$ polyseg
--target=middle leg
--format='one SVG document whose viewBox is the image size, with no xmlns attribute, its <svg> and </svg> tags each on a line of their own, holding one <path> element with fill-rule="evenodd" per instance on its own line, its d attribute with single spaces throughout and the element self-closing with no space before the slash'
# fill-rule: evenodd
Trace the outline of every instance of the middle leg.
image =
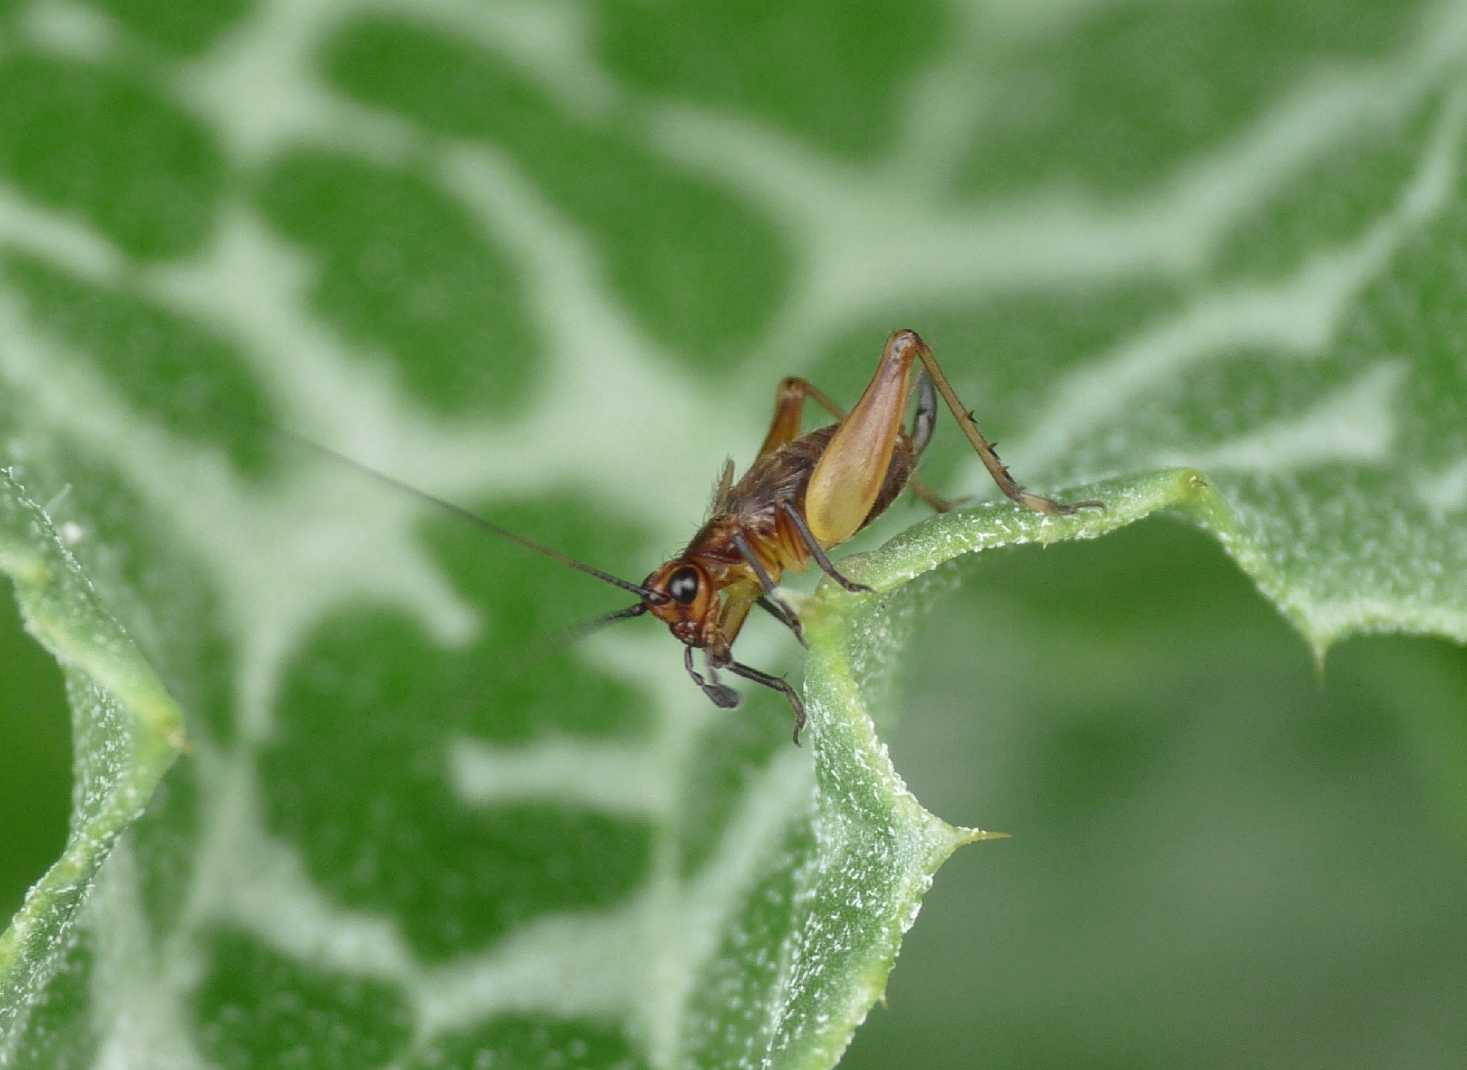
<svg viewBox="0 0 1467 1070">
<path fill-rule="evenodd" d="M 779 508 L 791 522 L 821 569 L 846 590 L 855 593 L 870 593 L 874 588 L 851 580 L 838 571 L 827 555 L 799 512 L 790 501 L 780 501 Z"/>
</svg>

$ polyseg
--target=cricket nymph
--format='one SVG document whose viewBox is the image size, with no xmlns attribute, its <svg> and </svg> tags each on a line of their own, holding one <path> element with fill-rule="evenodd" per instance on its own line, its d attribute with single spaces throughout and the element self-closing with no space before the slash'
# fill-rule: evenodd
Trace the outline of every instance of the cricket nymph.
<svg viewBox="0 0 1467 1070">
<path fill-rule="evenodd" d="M 752 466 L 735 484 L 731 461 L 724 467 L 707 520 L 682 553 L 662 565 L 642 582 L 649 595 L 626 614 L 649 613 L 665 623 L 685 648 L 685 670 L 716 705 L 735 706 L 738 695 L 717 681 L 720 668 L 784 692 L 794 711 L 796 743 L 804 721 L 803 703 L 788 682 L 734 661 L 730 650 L 752 608 L 760 605 L 804 640 L 798 617 L 774 590 L 785 572 L 803 570 L 813 561 L 849 592 L 870 591 L 841 574 L 824 552 L 854 535 L 882 513 L 907 486 L 940 511 L 950 507 L 912 475 L 935 425 L 939 390 L 1000 488 L 1021 505 L 1046 513 L 1063 514 L 1097 502 L 1069 506 L 1026 492 L 1016 483 L 952 391 L 925 342 L 910 329 L 890 335 L 873 378 L 849 415 L 804 379 L 787 378 L 778 385 L 773 423 Z M 822 405 L 838 422 L 800 435 L 800 416 L 807 397 Z M 918 396 L 910 432 L 901 424 L 913 386 Z M 693 649 L 706 651 L 706 677 L 694 670 Z"/>
<path fill-rule="evenodd" d="M 777 388 L 773 422 L 749 470 L 735 483 L 733 462 L 726 462 L 706 521 L 681 554 L 657 568 L 640 584 L 618 577 L 316 444 L 303 442 L 501 537 L 640 597 L 639 602 L 590 622 L 592 627 L 648 614 L 666 623 L 684 647 L 684 669 L 710 700 L 724 709 L 738 705 L 739 695 L 717 679 L 721 669 L 784 693 L 792 708 L 796 743 L 806 718 L 800 694 L 784 679 L 735 661 L 731 649 L 753 607 L 760 606 L 805 641 L 798 616 L 775 590 L 785 572 L 805 569 L 812 561 L 849 592 L 862 593 L 871 589 L 844 576 L 825 554 L 876 519 L 906 487 L 939 512 L 951 507 L 913 475 L 934 430 L 939 395 L 998 487 L 1020 506 L 1050 515 L 1070 514 L 1083 507 L 1104 508 L 1097 500 L 1066 504 L 1024 490 L 1013 478 L 954 391 L 926 343 L 911 329 L 891 333 L 870 383 L 849 414 L 803 378 L 785 378 Z M 805 401 L 819 404 L 837 422 L 808 433 L 800 432 Z M 913 389 L 917 396 L 910 430 L 902 424 Z M 704 650 L 706 676 L 694 667 L 694 650 Z"/>
<path fill-rule="evenodd" d="M 765 584 L 777 585 L 785 571 L 801 571 L 828 546 L 816 540 L 804 521 L 806 492 L 815 467 L 839 425 L 830 425 L 802 436 L 760 457 L 736 485 L 721 482 L 710 510 L 711 515 L 682 552 L 650 575 L 643 585 L 670 595 L 667 602 L 648 605 L 649 612 L 669 625 L 673 635 L 690 646 L 717 650 L 733 643 L 747 615 L 762 597 L 774 598 Z M 919 454 L 907 434 L 900 434 L 879 495 L 860 526 L 864 527 L 882 513 L 905 487 Z M 776 603 L 788 613 L 787 624 L 798 622 L 782 603 Z"/>
</svg>

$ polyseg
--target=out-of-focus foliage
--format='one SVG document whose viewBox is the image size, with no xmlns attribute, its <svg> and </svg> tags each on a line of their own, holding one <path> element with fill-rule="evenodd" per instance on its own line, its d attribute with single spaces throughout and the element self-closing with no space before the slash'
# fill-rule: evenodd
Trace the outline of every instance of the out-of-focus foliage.
<svg viewBox="0 0 1467 1070">
<path fill-rule="evenodd" d="M 158 783 L 183 745 L 182 716 L 146 659 L 98 601 L 86 578 L 41 509 L 7 474 L 0 474 L 0 568 L 13 584 L 27 630 L 64 666 L 73 715 L 75 762 L 71 832 L 61 856 L 34 887 L 0 938 L 0 1038 L 8 1038 L 24 1028 L 36 996 L 53 980 L 78 912 L 84 905 L 94 877 L 121 832 L 140 816 Z"/>
</svg>

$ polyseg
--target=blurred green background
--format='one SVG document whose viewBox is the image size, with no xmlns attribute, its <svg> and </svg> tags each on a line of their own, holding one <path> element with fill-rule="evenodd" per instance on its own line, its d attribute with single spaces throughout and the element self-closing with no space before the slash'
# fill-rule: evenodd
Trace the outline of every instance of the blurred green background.
<svg viewBox="0 0 1467 1070">
<path fill-rule="evenodd" d="M 907 1057 L 933 1066 L 1451 1066 L 1467 1047 L 1462 1005 L 1467 989 L 1467 795 L 1463 794 L 1467 656 L 1452 643 L 1358 638 L 1335 649 L 1321 678 L 1297 637 L 1207 538 L 1165 520 L 1153 520 L 1093 545 L 1003 551 L 962 567 L 965 585 L 924 620 L 914 646 L 900 728 L 892 736 L 893 757 L 915 793 L 939 814 L 1014 833 L 1014 839 L 961 852 L 940 873 L 888 985 L 888 1008 L 875 1008 L 842 1066 L 890 1066 Z"/>
<path fill-rule="evenodd" d="M 1372 540 L 1403 559 L 1453 523 L 1412 499 L 1381 456 L 1337 445 L 1360 409 L 1307 425 L 1318 449 L 1272 482 L 1266 461 L 1229 461 L 1234 443 L 1295 448 L 1265 434 L 1400 359 L 1399 466 L 1440 469 L 1467 450 L 1461 123 L 1463 4 L 1357 2 L 681 4 L 617 0 L 506 5 L 0 0 L 0 292 L 56 351 L 77 355 L 137 424 L 166 427 L 174 453 L 215 449 L 247 495 L 305 463 L 257 432 L 256 417 L 306 426 L 349 452 L 377 447 L 373 416 L 392 415 L 411 459 L 524 531 L 615 569 L 671 551 L 692 524 L 724 452 L 744 463 L 762 431 L 777 378 L 804 373 L 838 399 L 855 398 L 890 327 L 922 329 L 1021 477 L 1037 487 L 1186 460 L 1210 460 L 1284 559 Z M 940 872 L 889 983 L 842 1066 L 1460 1066 L 1467 1041 L 1467 651 L 1444 640 L 1373 637 L 1343 642 L 1318 672 L 1305 642 L 1207 537 L 1160 517 L 1097 543 L 998 552 L 945 569 L 904 661 L 889 738 L 896 765 L 925 806 L 950 821 L 1012 832 L 1013 840 L 963 850 Z M 429 961 L 512 923 L 464 906 L 487 830 L 454 810 L 420 732 L 472 732 L 443 714 L 471 684 L 493 690 L 496 742 L 532 738 L 543 717 L 574 734 L 639 738 L 648 702 L 600 661 L 507 682 L 482 670 L 526 638 L 606 607 L 577 577 L 545 576 L 434 519 L 412 537 L 492 625 L 468 648 L 441 655 L 446 684 L 418 699 L 422 720 L 380 727 L 356 716 L 442 652 L 396 605 L 322 623 L 284 673 L 281 732 L 260 747 L 270 832 L 301 842 L 315 881 L 349 905 L 404 913 L 414 949 Z M 57 437 L 82 454 L 74 497 L 142 550 L 80 550 L 114 587 L 142 592 L 145 640 L 198 656 L 162 668 L 192 710 L 204 753 L 240 733 L 232 645 L 209 571 L 145 521 L 150 503 L 75 426 Z M 67 716 L 56 669 L 0 610 L 0 912 L 8 913 L 60 848 L 68 809 Z M 1215 352 L 1169 366 L 1072 435 L 1055 414 L 1116 351 L 1164 349 L 1201 319 Z M 698 737 L 730 799 L 785 738 L 778 701 L 763 696 Z M 1315 331 L 1319 287 L 1390 223 L 1392 271 L 1341 292 L 1347 312 Z M 31 365 L 6 359 L 0 430 L 67 423 L 26 392 L 57 357 L 43 345 Z M 949 493 L 973 492 L 981 480 L 945 418 L 923 473 Z M 415 887 L 417 829 L 439 819 L 452 879 Z M 224 1065 L 249 1065 L 254 1026 L 226 1016 L 201 1044 Z M 192 829 L 195 763 L 176 778 L 153 827 Z M 320 739 L 345 740 L 341 769 L 371 769 L 371 783 L 313 781 Z M 343 477 L 320 509 L 383 513 L 379 489 Z M 220 952 L 199 1000 L 228 1007 L 231 954 Z M 628 836 L 608 896 L 638 881 L 638 829 Z M 1287 310 L 1261 328 L 1238 296 L 1259 293 Z M 381 824 L 336 840 L 337 807 Z M 1408 209 L 1430 195 L 1447 207 L 1417 233 Z M 924 515 L 903 502 L 865 546 Z M 368 760 L 394 747 L 416 756 L 382 775 Z M 792 666 L 788 645 L 761 629 L 763 656 Z M 423 582 L 396 542 L 383 569 Z M 1297 533 L 1322 501 L 1318 546 Z M 362 660 L 368 683 L 333 703 Z M 691 801 L 716 825 L 721 793 Z M 1446 192 L 1419 181 L 1441 157 Z M 646 671 L 677 674 L 668 650 Z"/>
<path fill-rule="evenodd" d="M 0 707 L 6 714 L 0 721 L 0 750 L 4 763 L 4 775 L 0 777 L 0 814 L 4 814 L 5 850 L 0 855 L 0 911 L 7 919 L 20 904 L 24 892 L 62 852 L 70 803 L 70 747 L 69 716 L 60 671 L 53 660 L 22 629 L 17 608 L 8 591 L 0 615 L 0 641 L 5 669 L 0 675 Z"/>
</svg>

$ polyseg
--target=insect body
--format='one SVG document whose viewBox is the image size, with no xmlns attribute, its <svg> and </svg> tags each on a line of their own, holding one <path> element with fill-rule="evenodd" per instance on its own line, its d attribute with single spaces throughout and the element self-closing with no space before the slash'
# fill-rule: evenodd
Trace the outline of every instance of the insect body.
<svg viewBox="0 0 1467 1070">
<path fill-rule="evenodd" d="M 752 608 L 758 604 L 803 638 L 797 615 L 774 591 L 783 573 L 816 564 L 849 592 L 870 591 L 839 573 L 824 551 L 852 537 L 885 510 L 907 485 L 940 511 L 950 506 L 912 477 L 918 460 L 932 435 L 939 391 L 1001 490 L 1023 506 L 1048 514 L 1068 514 L 1082 507 L 1102 507 L 1092 500 L 1069 506 L 1025 491 L 1012 477 L 957 398 L 928 347 L 914 331 L 892 333 L 871 382 L 851 413 L 844 413 L 828 397 L 800 378 L 785 379 L 778 388 L 774 420 L 754 463 L 736 484 L 727 464 L 716 491 L 710 517 L 682 553 L 650 574 L 642 584 L 648 593 L 642 602 L 618 615 L 649 613 L 668 624 L 673 635 L 685 644 L 685 670 L 712 701 L 723 708 L 738 704 L 737 694 L 717 681 L 721 668 L 782 692 L 792 705 L 796 743 L 804 723 L 803 703 L 789 682 L 735 661 L 730 650 Z M 800 435 L 800 418 L 806 398 L 821 404 L 838 422 Z M 914 384 L 918 399 L 910 432 L 901 423 Z M 694 668 L 694 648 L 706 651 L 706 676 Z"/>
<path fill-rule="evenodd" d="M 757 456 L 744 476 L 734 483 L 732 461 L 725 464 L 708 519 L 684 550 L 635 584 L 542 545 L 418 489 L 325 450 L 357 468 L 469 520 L 484 529 L 640 596 L 638 603 L 599 619 L 603 623 L 649 614 L 664 622 L 684 645 L 684 669 L 709 699 L 722 708 L 736 707 L 740 696 L 717 678 L 722 669 L 784 693 L 792 708 L 796 743 L 805 722 L 804 704 L 788 681 L 736 661 L 730 649 L 755 605 L 772 614 L 804 641 L 798 616 L 775 592 L 782 574 L 816 564 L 849 592 L 871 590 L 841 574 L 825 552 L 853 536 L 884 511 L 907 486 L 940 512 L 951 507 L 912 475 L 934 429 L 939 394 L 999 488 L 1019 505 L 1053 516 L 1103 504 L 1092 500 L 1067 505 L 1026 491 L 1013 478 L 956 395 L 925 342 L 911 329 L 889 336 L 874 376 L 849 414 L 804 379 L 788 378 L 779 384 L 773 421 Z M 817 401 L 837 422 L 806 434 L 799 432 L 805 400 Z M 913 389 L 917 397 L 911 430 L 904 428 L 903 417 Z M 705 651 L 705 669 L 699 673 L 693 660 L 696 649 Z"/>
</svg>

